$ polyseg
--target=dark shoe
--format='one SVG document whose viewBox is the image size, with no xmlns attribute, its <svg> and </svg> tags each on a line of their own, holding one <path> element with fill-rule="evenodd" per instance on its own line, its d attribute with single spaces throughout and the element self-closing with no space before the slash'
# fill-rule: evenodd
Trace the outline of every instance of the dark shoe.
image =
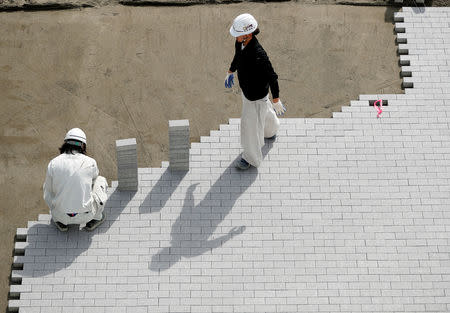
<svg viewBox="0 0 450 313">
<path fill-rule="evenodd" d="M 65 232 L 68 231 L 68 226 L 60 222 L 54 222 L 56 226 L 61 232 Z"/>
<path fill-rule="evenodd" d="M 276 139 L 277 135 L 276 134 L 271 137 L 265 137 L 265 140 L 270 141 L 274 141 Z"/>
<path fill-rule="evenodd" d="M 105 221 L 106 217 L 105 213 L 102 213 L 102 219 L 100 220 L 96 220 L 94 219 L 88 222 L 84 228 L 84 230 L 91 231 L 92 231 L 100 225 Z"/>
<path fill-rule="evenodd" d="M 236 167 L 242 170 L 247 170 L 251 166 L 245 159 L 242 158 L 236 163 Z"/>
</svg>

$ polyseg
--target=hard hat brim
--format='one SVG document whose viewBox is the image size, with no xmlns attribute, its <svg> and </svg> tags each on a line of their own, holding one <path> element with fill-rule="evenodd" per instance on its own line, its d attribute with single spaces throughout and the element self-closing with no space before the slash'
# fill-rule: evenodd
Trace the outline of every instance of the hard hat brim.
<svg viewBox="0 0 450 313">
<path fill-rule="evenodd" d="M 236 38 L 242 35 L 244 35 L 242 32 L 242 34 L 235 31 L 233 25 L 230 27 L 230 34 L 234 37 Z"/>
<path fill-rule="evenodd" d="M 236 38 L 240 36 L 247 35 L 252 33 L 256 30 L 257 26 L 250 30 L 245 32 L 244 31 L 240 32 L 238 32 L 234 29 L 233 24 L 230 28 L 230 34 L 234 37 Z"/>
<path fill-rule="evenodd" d="M 69 130 L 66 135 L 64 139 L 65 141 L 70 140 L 74 140 L 79 141 L 85 144 L 87 142 L 85 133 L 80 129 L 78 128 L 74 128 L 70 130 Z"/>
</svg>

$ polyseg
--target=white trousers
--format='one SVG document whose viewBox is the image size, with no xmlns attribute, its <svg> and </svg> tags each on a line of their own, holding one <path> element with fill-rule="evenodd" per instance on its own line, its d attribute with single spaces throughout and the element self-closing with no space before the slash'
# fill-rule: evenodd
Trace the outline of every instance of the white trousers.
<svg viewBox="0 0 450 313">
<path fill-rule="evenodd" d="M 92 207 L 89 211 L 85 212 L 79 213 L 73 217 L 69 216 L 63 211 L 55 209 L 56 210 L 51 210 L 52 219 L 56 222 L 60 222 L 65 225 L 76 224 L 80 224 L 81 227 L 84 227 L 86 223 L 93 219 L 98 220 L 102 220 L 102 215 L 107 197 L 107 189 L 108 185 L 106 180 L 103 176 L 98 176 L 95 180 L 93 185 L 92 194 L 93 199 L 94 199 Z"/>
<path fill-rule="evenodd" d="M 276 135 L 280 125 L 279 120 L 273 108 L 268 95 L 261 99 L 254 101 L 249 101 L 242 93 L 243 104 L 241 122 L 241 145 L 243 149 L 242 157 L 254 167 L 258 167 L 261 163 L 263 158 L 261 149 L 264 145 L 264 137 L 268 138 Z"/>
</svg>

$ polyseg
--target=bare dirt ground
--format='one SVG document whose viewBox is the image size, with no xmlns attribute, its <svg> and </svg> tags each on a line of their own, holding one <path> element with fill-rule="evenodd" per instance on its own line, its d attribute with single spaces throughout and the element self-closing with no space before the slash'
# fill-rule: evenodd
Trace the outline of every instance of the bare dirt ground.
<svg viewBox="0 0 450 313">
<path fill-rule="evenodd" d="M 287 117 L 329 117 L 360 94 L 389 93 L 402 93 L 393 22 L 395 8 L 373 7 L 307 5 L 290 2 L 269 4 L 249 3 L 187 7 L 145 7 L 113 6 L 65 11 L 15 12 L 0 12 L 0 174 L 2 207 L 0 213 L 0 310 L 6 308 L 14 235 L 17 227 L 26 227 L 29 220 L 36 220 L 39 213 L 49 213 L 42 198 L 42 185 L 49 160 L 56 156 L 66 131 L 73 127 L 81 127 L 88 135 L 88 154 L 97 159 L 101 172 L 110 182 L 116 178 L 115 139 L 137 137 L 139 167 L 158 167 L 167 157 L 168 119 L 190 119 L 192 141 L 196 141 L 232 118 L 240 117 L 241 100 L 237 92 L 225 91 L 223 80 L 233 56 L 233 39 L 228 32 L 231 21 L 241 12 L 252 12 L 261 25 L 260 41 L 268 53 L 280 79 L 281 98 L 288 108 Z"/>
</svg>

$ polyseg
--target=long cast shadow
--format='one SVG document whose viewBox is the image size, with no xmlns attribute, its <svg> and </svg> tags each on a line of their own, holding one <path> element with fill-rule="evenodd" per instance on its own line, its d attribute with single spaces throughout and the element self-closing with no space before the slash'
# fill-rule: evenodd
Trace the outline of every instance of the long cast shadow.
<svg viewBox="0 0 450 313">
<path fill-rule="evenodd" d="M 221 246 L 226 242 L 235 236 L 243 233 L 246 226 L 234 227 L 228 233 L 214 239 L 210 239 L 219 225 L 231 211 L 237 200 L 253 183 L 258 175 L 257 169 L 253 167 L 246 171 L 242 171 L 235 169 L 234 160 L 224 171 L 205 196 L 196 206 L 194 202 L 194 191 L 199 183 L 193 184 L 187 190 L 182 210 L 180 215 L 172 226 L 170 247 L 165 247 L 152 257 L 152 261 L 150 265 L 150 270 L 155 271 L 165 271 L 177 263 L 182 257 L 191 258 L 203 254 Z M 269 143 L 264 146 L 263 151 L 264 157 L 273 145 Z"/>
<path fill-rule="evenodd" d="M 169 168 L 167 168 L 146 198 L 142 203 L 139 209 L 139 213 L 154 213 L 158 212 L 163 208 L 170 197 L 176 189 L 188 172 L 186 171 L 173 171 Z"/>
</svg>

